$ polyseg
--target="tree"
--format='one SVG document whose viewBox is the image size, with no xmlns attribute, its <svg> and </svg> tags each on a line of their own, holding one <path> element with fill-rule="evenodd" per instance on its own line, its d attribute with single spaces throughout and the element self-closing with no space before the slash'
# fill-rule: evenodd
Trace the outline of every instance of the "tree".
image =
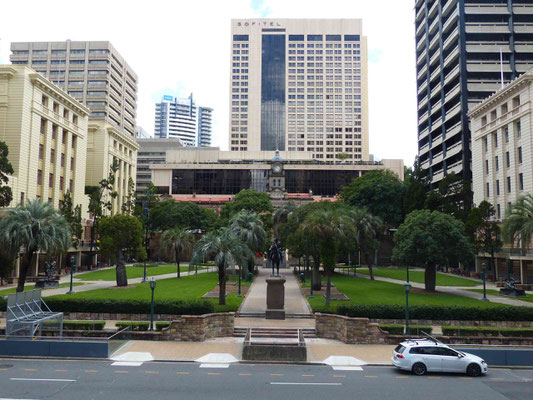
<svg viewBox="0 0 533 400">
<path fill-rule="evenodd" d="M 415 210 L 419 210 L 424 208 L 429 189 L 428 170 L 422 169 L 418 158 L 416 156 L 414 163 L 413 168 L 405 168 L 404 179 L 404 184 L 403 207 L 405 215 L 406 215 Z"/>
<path fill-rule="evenodd" d="M 290 216 L 298 207 L 293 201 L 289 201 L 281 207 L 276 210 L 273 216 L 273 222 L 274 232 L 276 236 L 279 236 L 279 229 L 282 224 L 287 222 Z"/>
<path fill-rule="evenodd" d="M 103 217 L 99 223 L 100 247 L 101 252 L 116 261 L 116 278 L 117 286 L 128 286 L 124 257 L 125 252 L 141 254 L 141 259 L 144 255 L 144 249 L 142 246 L 142 224 L 136 217 L 120 214 L 109 217 Z"/>
<path fill-rule="evenodd" d="M 502 226 L 502 232 L 505 241 L 511 243 L 513 247 L 517 242 L 523 252 L 527 251 L 533 234 L 533 194 L 528 194 L 519 198 L 515 203 L 508 207 L 506 213 Z"/>
<path fill-rule="evenodd" d="M 77 248 L 79 244 L 82 237 L 83 233 L 81 210 L 81 205 L 73 206 L 72 197 L 69 191 L 64 194 L 64 198 L 59 208 L 59 212 L 65 219 L 69 225 L 72 235 L 72 247 Z"/>
<path fill-rule="evenodd" d="M 461 176 L 454 173 L 450 173 L 443 178 L 439 183 L 438 189 L 429 193 L 425 202 L 425 208 L 442 212 L 451 215 L 465 223 L 467 219 L 473 203 L 473 193 L 471 187 L 471 182 L 464 180 Z"/>
<path fill-rule="evenodd" d="M 394 237 L 395 246 L 393 252 L 393 260 L 401 264 L 425 267 L 425 289 L 429 291 L 435 291 L 436 281 L 436 266 L 452 262 L 463 262 L 472 257 L 472 248 L 464 232 L 464 226 L 462 222 L 449 215 L 437 211 L 419 210 L 408 214 L 404 222 L 399 227 Z"/>
<path fill-rule="evenodd" d="M 12 175 L 14 172 L 13 168 L 8 159 L 8 155 L 9 153 L 7 145 L 5 142 L 0 141 L 0 208 L 9 206 L 9 205 L 12 200 L 12 192 L 11 187 L 7 186 L 3 186 L 8 184 L 9 180 L 8 175 Z"/>
<path fill-rule="evenodd" d="M 466 233 L 470 238 L 474 248 L 475 254 L 483 253 L 487 253 L 491 255 L 491 266 L 490 270 L 494 271 L 495 265 L 495 253 L 501 249 L 503 244 L 500 238 L 500 229 L 498 225 L 494 220 L 495 210 L 491 203 L 483 201 L 476 207 L 472 208 L 469 214 L 465 227 Z"/>
<path fill-rule="evenodd" d="M 238 213 L 239 211 L 244 210 L 252 211 L 259 215 L 263 221 L 264 227 L 267 232 L 270 232 L 272 225 L 272 217 L 273 207 L 268 194 L 249 189 L 244 189 L 234 196 L 233 201 L 225 204 L 220 211 L 221 221 L 221 225 L 227 225 L 232 216 Z"/>
<path fill-rule="evenodd" d="M 221 229 L 207 233 L 196 243 L 193 254 L 193 263 L 199 263 L 206 259 L 214 259 L 218 271 L 219 289 L 219 305 L 225 305 L 225 299 L 226 271 L 228 267 L 233 264 L 243 265 L 248 259 L 254 256 L 246 244 L 231 234 L 229 228 L 221 228 Z"/>
<path fill-rule="evenodd" d="M 93 222 L 91 229 L 90 258 L 92 264 L 94 264 L 94 256 L 93 251 L 98 231 L 98 222 L 107 212 L 111 213 L 113 201 L 119 194 L 114 189 L 116 178 L 116 174 L 119 168 L 118 160 L 115 159 L 113 163 L 110 167 L 110 171 L 108 177 L 100 181 L 98 186 L 85 186 L 85 194 L 89 196 L 89 212 L 92 216 Z"/>
<path fill-rule="evenodd" d="M 307 215 L 305 219 L 299 228 L 303 234 L 310 234 L 318 238 L 318 245 L 320 254 L 327 277 L 326 292 L 326 306 L 329 306 L 331 295 L 331 273 L 334 271 L 339 251 L 340 244 L 344 237 L 344 232 L 343 227 L 351 225 L 344 221 L 346 215 L 337 210 L 326 210 L 317 210 Z"/>
<path fill-rule="evenodd" d="M 363 176 L 353 179 L 349 185 L 342 188 L 339 195 L 342 201 L 352 206 L 360 208 L 367 208 L 371 214 L 381 218 L 385 223 L 392 226 L 396 226 L 403 221 L 403 196 L 405 188 L 398 176 L 389 170 L 373 170 L 365 173 Z"/>
<path fill-rule="evenodd" d="M 4 211 L 4 216 L 0 221 L 0 246 L 18 250 L 23 247 L 25 255 L 24 259 L 21 263 L 17 288 L 17 292 L 23 291 L 27 274 L 32 262 L 34 254 L 39 251 L 47 253 L 62 252 L 67 251 L 71 242 L 71 234 L 69 226 L 64 217 L 57 212 L 50 203 L 44 203 L 39 200 L 28 201 L 25 205 L 21 204 L 12 209 L 8 209 Z"/>
<path fill-rule="evenodd" d="M 356 241 L 359 252 L 368 256 L 373 254 L 379 246 L 378 235 L 383 231 L 385 227 L 381 219 L 372 215 L 365 208 L 357 208 L 350 211 L 348 217 L 355 228 Z M 371 280 L 374 280 L 374 276 L 372 263 L 368 262 L 369 271 Z"/>
<path fill-rule="evenodd" d="M 230 234 L 245 243 L 253 253 L 261 252 L 265 245 L 266 235 L 264 228 L 263 222 L 257 214 L 251 211 L 246 210 L 242 210 L 231 218 L 229 228 Z M 255 265 L 255 258 L 252 257 L 246 261 L 249 272 L 252 272 Z"/>
<path fill-rule="evenodd" d="M 154 231 L 171 229 L 177 226 L 191 230 L 198 230 L 206 231 L 211 229 L 215 223 L 216 219 L 216 211 L 201 207 L 192 202 L 177 202 L 173 200 L 165 200 L 167 201 L 156 202 L 153 206 L 149 213 L 148 220 L 148 226 L 150 230 Z"/>
<path fill-rule="evenodd" d="M 0 285 L 4 285 L 4 280 L 7 280 L 15 267 L 15 263 L 17 254 L 17 250 L 10 247 L 12 246 L 0 244 Z"/>
<path fill-rule="evenodd" d="M 122 213 L 125 214 L 129 215 L 133 215 L 135 210 L 136 197 L 135 190 L 135 184 L 132 178 L 130 177 L 128 181 L 128 191 L 124 204 L 122 204 L 121 209 Z"/>
<path fill-rule="evenodd" d="M 176 227 L 177 228 L 170 229 L 164 232 L 161 237 L 161 247 L 165 249 L 169 252 L 174 254 L 176 262 L 177 268 L 177 278 L 180 278 L 180 257 L 183 251 L 189 251 L 193 248 L 195 239 L 193 234 L 184 228 Z"/>
</svg>

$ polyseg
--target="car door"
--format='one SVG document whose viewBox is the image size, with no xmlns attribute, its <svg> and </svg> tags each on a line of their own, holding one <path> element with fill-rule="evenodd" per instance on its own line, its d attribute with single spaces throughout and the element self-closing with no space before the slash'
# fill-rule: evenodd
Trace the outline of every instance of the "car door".
<svg viewBox="0 0 533 400">
<path fill-rule="evenodd" d="M 464 372 L 465 369 L 463 359 L 456 351 L 446 348 L 442 347 L 438 349 L 441 359 L 442 372 Z"/>
<path fill-rule="evenodd" d="M 420 347 L 420 354 L 422 361 L 426 366 L 427 370 L 433 372 L 439 372 L 442 370 L 441 357 L 439 354 L 439 348 L 433 346 L 429 347 Z"/>
</svg>

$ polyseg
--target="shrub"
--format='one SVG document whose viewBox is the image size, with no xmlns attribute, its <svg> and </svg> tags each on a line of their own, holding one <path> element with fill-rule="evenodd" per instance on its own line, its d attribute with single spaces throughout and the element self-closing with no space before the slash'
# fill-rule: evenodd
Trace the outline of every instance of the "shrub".
<svg viewBox="0 0 533 400">
<path fill-rule="evenodd" d="M 125 322 L 116 322 L 116 326 L 118 330 L 119 330 L 123 329 L 130 326 L 132 331 L 148 331 L 149 327 L 149 322 L 143 321 L 129 321 Z"/>
<path fill-rule="evenodd" d="M 59 297 L 50 297 L 45 300 L 47 304 L 53 311 L 62 312 L 110 313 L 135 314 L 150 314 L 150 302 L 134 300 L 87 299 L 82 299 Z M 198 315 L 200 315 L 214 312 L 214 303 L 207 301 L 195 301 L 159 301 L 154 304 L 154 312 L 157 314 Z"/>
<path fill-rule="evenodd" d="M 409 315 L 411 319 L 428 320 L 460 320 L 469 321 L 473 320 L 480 321 L 533 321 L 533 308 L 521 306 L 499 306 L 487 308 L 481 308 L 465 306 L 420 306 L 417 305 L 409 307 Z M 363 317 L 375 319 L 403 319 L 405 316 L 405 307 L 401 305 L 341 305 L 336 309 L 336 314 L 352 317 Z M 335 310 L 328 309 L 322 312 L 335 313 Z"/>
<path fill-rule="evenodd" d="M 472 327 L 442 326 L 443 335 L 448 336 L 494 336 L 517 337 L 533 337 L 533 328 L 516 328 L 494 327 Z"/>
<path fill-rule="evenodd" d="M 104 329 L 105 325 L 105 321 L 83 320 L 63 320 L 63 329 L 68 330 L 86 330 L 88 331 L 93 330 L 100 330 Z M 50 326 L 58 326 L 58 322 L 54 321 L 43 321 L 43 327 Z"/>
<path fill-rule="evenodd" d="M 385 331 L 392 335 L 403 335 L 405 326 L 398 324 L 379 324 L 380 328 Z M 422 335 L 422 331 L 428 334 L 432 334 L 432 327 L 425 325 L 409 325 L 409 329 L 410 335 Z"/>
</svg>

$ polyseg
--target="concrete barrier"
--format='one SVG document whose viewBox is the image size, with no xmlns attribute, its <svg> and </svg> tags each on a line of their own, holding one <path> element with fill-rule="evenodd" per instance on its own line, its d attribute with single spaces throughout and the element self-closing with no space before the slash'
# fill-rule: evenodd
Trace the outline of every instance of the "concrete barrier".
<svg viewBox="0 0 533 400">
<path fill-rule="evenodd" d="M 35 340 L 11 339 L 0 340 L 0 355 L 5 356 L 22 356 L 45 357 L 67 357 L 100 358 L 109 358 L 109 345 L 107 341 L 69 341 L 63 340 L 59 341 L 55 340 Z"/>
<path fill-rule="evenodd" d="M 500 349 L 476 348 L 452 346 L 457 350 L 477 355 L 485 360 L 489 366 L 510 366 L 529 367 L 533 367 L 533 349 Z"/>
</svg>

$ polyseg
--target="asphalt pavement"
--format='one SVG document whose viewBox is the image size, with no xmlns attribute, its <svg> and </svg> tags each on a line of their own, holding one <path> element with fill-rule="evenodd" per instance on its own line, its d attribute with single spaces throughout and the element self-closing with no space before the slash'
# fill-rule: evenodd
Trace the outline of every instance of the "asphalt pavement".
<svg viewBox="0 0 533 400">
<path fill-rule="evenodd" d="M 111 399 L 115 400 L 156 399 L 214 399 L 250 400 L 283 398 L 312 400 L 337 399 L 349 399 L 380 400 L 385 398 L 404 399 L 428 399 L 451 400 L 463 399 L 476 400 L 525 400 L 533 398 L 533 370 L 505 369 L 490 369 L 488 375 L 477 378 L 470 378 L 462 375 L 436 374 L 420 377 L 388 367 L 365 367 L 356 371 L 335 370 L 329 366 L 318 365 L 234 364 L 215 367 L 198 363 L 178 363 L 146 362 L 138 366 L 112 365 L 111 361 L 77 361 L 0 359 L 0 400 L 11 399 L 35 400 L 39 399 L 62 400 Z"/>
</svg>

